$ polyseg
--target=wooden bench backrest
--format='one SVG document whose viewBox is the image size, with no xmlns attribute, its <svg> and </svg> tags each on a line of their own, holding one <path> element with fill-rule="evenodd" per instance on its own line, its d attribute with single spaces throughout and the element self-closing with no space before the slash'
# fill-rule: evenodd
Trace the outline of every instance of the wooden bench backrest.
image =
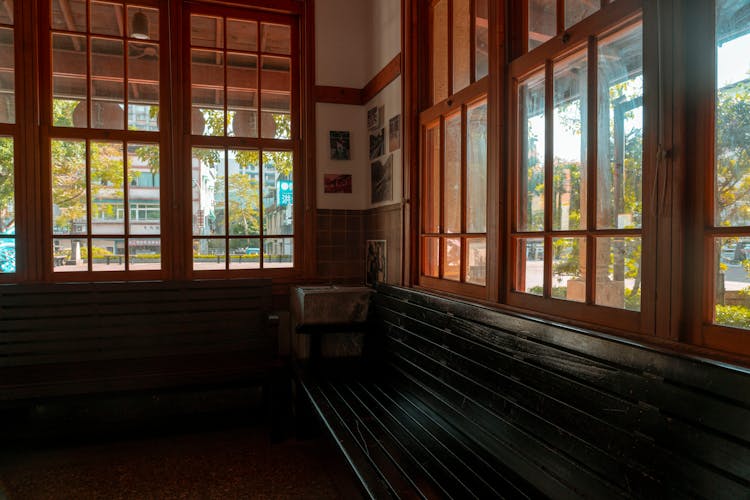
<svg viewBox="0 0 750 500">
<path fill-rule="evenodd" d="M 671 354 L 602 335 L 549 324 L 411 290 L 381 285 L 372 304 L 373 334 L 383 339 L 382 349 L 398 383 L 409 387 L 424 403 L 438 410 L 446 420 L 462 428 L 469 436 L 552 497 L 658 497 L 666 491 L 678 496 L 695 495 L 713 498 L 747 498 L 750 493 L 750 374 L 743 370 Z"/>
<path fill-rule="evenodd" d="M 176 282 L 72 283 L 36 285 L 0 285 L 0 367 L 183 355 L 213 352 L 243 352 L 268 357 L 272 355 L 276 347 L 276 336 L 266 328 L 267 316 L 271 306 L 271 281 L 264 279 L 240 279 Z"/>
</svg>

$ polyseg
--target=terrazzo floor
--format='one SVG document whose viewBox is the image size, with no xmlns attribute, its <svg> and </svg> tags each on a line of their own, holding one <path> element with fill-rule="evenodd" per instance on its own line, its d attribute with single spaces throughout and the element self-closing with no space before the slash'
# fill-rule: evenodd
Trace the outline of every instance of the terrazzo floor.
<svg viewBox="0 0 750 500">
<path fill-rule="evenodd" d="M 162 436 L 132 438 L 125 440 L 29 449 L 0 449 L 0 500 L 52 499 L 232 499 L 239 498 L 266 499 L 348 499 L 358 497 L 358 492 L 345 465 L 330 442 L 324 438 L 302 441 L 291 438 L 279 444 L 270 443 L 267 430 L 260 426 L 214 431 L 203 431 Z"/>
</svg>

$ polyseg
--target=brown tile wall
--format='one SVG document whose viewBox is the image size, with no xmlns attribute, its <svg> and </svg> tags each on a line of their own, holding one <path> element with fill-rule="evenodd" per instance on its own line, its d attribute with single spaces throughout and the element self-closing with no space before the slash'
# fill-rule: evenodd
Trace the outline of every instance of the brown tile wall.
<svg viewBox="0 0 750 500">
<path fill-rule="evenodd" d="M 364 240 L 386 240 L 386 257 L 387 263 L 386 282 L 392 284 L 401 284 L 402 233 L 402 217 L 400 204 L 394 204 L 364 211 Z"/>
<path fill-rule="evenodd" d="M 356 210 L 339 210 L 317 209 L 317 253 L 318 257 L 317 272 L 318 279 L 333 283 L 360 284 L 364 282 L 364 235 L 363 212 Z"/>
</svg>

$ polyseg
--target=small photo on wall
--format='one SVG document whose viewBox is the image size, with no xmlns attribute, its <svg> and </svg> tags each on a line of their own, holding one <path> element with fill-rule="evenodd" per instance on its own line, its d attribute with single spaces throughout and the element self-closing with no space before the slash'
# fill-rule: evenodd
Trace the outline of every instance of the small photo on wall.
<svg viewBox="0 0 750 500">
<path fill-rule="evenodd" d="M 324 174 L 324 193 L 328 194 L 339 193 L 343 193 L 348 194 L 352 193 L 352 175 L 348 174 Z"/>
<path fill-rule="evenodd" d="M 385 154 L 385 130 L 383 127 L 379 132 L 371 133 L 369 137 L 369 158 L 373 160 Z"/>
<path fill-rule="evenodd" d="M 350 131 L 329 131 L 330 141 L 330 160 L 350 160 Z"/>
<path fill-rule="evenodd" d="M 385 282 L 386 278 L 387 261 L 386 260 L 386 240 L 366 240 L 366 258 L 365 281 L 367 285 L 373 285 L 377 282 Z"/>
<path fill-rule="evenodd" d="M 389 120 L 389 152 L 392 152 L 400 148 L 400 143 L 401 139 L 400 128 L 401 128 L 400 123 L 401 115 L 396 115 Z"/>
<path fill-rule="evenodd" d="M 389 155 L 384 162 L 376 161 L 371 164 L 371 203 L 378 203 L 391 200 L 393 196 L 392 175 L 392 155 Z"/>
<path fill-rule="evenodd" d="M 374 106 L 367 111 L 367 126 L 368 130 L 375 130 L 383 126 L 384 114 L 384 106 Z"/>
</svg>

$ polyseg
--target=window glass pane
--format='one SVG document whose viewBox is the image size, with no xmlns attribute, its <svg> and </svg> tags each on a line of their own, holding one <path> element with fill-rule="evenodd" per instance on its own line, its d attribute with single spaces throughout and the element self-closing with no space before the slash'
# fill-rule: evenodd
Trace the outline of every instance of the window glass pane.
<svg viewBox="0 0 750 500">
<path fill-rule="evenodd" d="M 53 125 L 68 127 L 87 127 L 87 81 L 86 38 L 82 36 L 52 34 L 52 88 L 53 94 L 52 113 Z"/>
<path fill-rule="evenodd" d="M 97 142 L 91 141 L 90 146 L 90 176 L 91 198 L 91 234 L 123 235 L 125 230 L 123 208 L 124 201 L 123 143 Z"/>
<path fill-rule="evenodd" d="M 552 297 L 556 298 L 582 302 L 586 301 L 586 238 L 553 238 L 552 243 L 553 258 L 552 269 Z"/>
<path fill-rule="evenodd" d="M 157 44 L 128 42 L 128 130 L 158 131 L 159 105 L 160 94 L 159 83 L 160 78 L 159 63 L 159 48 Z"/>
<path fill-rule="evenodd" d="M 61 30 L 82 32 L 86 30 L 86 18 L 87 4 L 86 0 L 51 0 L 51 24 L 52 28 Z"/>
<path fill-rule="evenodd" d="M 530 239 L 522 238 L 515 239 L 516 247 L 516 266 L 514 278 L 514 290 L 537 295 L 543 295 L 544 275 L 544 239 L 540 238 L 534 238 Z"/>
<path fill-rule="evenodd" d="M 160 152 L 158 144 L 129 144 L 127 156 L 128 164 L 128 183 L 129 219 L 129 233 L 136 235 L 149 235 L 160 234 L 161 219 L 160 200 Z"/>
<path fill-rule="evenodd" d="M 289 55 L 291 47 L 291 27 L 287 25 L 281 25 L 261 23 L 261 52 L 283 54 Z"/>
<path fill-rule="evenodd" d="M 292 235 L 294 230 L 293 217 L 293 153 L 288 151 L 279 151 L 269 152 L 265 151 L 262 156 L 263 219 L 263 234 L 268 235 Z"/>
<path fill-rule="evenodd" d="M 243 137 L 258 137 L 258 119 L 257 115 L 258 97 L 257 91 L 258 81 L 258 56 L 230 53 L 227 56 L 227 103 L 229 116 L 228 135 Z M 275 121 L 273 125 L 275 131 Z"/>
<path fill-rule="evenodd" d="M 461 114 L 457 113 L 445 119 L 445 159 L 444 182 L 444 199 L 443 203 L 444 217 L 444 232 L 451 233 L 461 232 L 461 118 Z"/>
<path fill-rule="evenodd" d="M 225 165 L 225 151 L 221 149 L 192 148 L 192 208 L 193 234 L 197 236 L 204 235 L 225 235 L 225 219 L 224 214 L 225 200 L 224 187 Z M 201 245 L 205 245 L 207 240 L 201 240 Z"/>
<path fill-rule="evenodd" d="M 642 191 L 643 115 L 643 79 L 642 28 L 640 24 L 612 36 L 600 43 L 598 69 L 598 121 L 597 228 L 640 228 L 642 224 Z"/>
<path fill-rule="evenodd" d="M 91 128 L 122 129 L 124 122 L 124 55 L 123 42 L 118 40 L 91 38 L 91 89 L 92 95 Z"/>
<path fill-rule="evenodd" d="M 197 271 L 206 270 L 222 270 L 226 269 L 226 246 L 227 240 L 223 239 L 193 239 L 193 269 Z"/>
<path fill-rule="evenodd" d="M 715 168 L 715 208 L 714 225 L 719 226 L 750 226 L 750 17 L 750 0 L 718 0 L 717 5 L 716 49 L 717 53 Z"/>
<path fill-rule="evenodd" d="M 158 10 L 139 6 L 127 6 L 128 18 L 128 36 L 136 39 L 157 41 L 159 38 L 159 14 Z"/>
<path fill-rule="evenodd" d="M 293 267 L 293 238 L 269 238 L 263 240 L 263 268 L 288 268 Z"/>
<path fill-rule="evenodd" d="M 262 107 L 261 122 L 262 137 L 276 139 L 291 139 L 291 60 L 287 58 L 272 57 L 264 56 L 262 60 L 261 89 L 261 103 Z"/>
<path fill-rule="evenodd" d="M 92 271 L 125 271 L 125 239 L 101 239 L 92 239 Z"/>
<path fill-rule="evenodd" d="M 212 48 L 224 48 L 224 36 L 223 32 L 224 26 L 224 22 L 223 18 L 217 17 L 212 17 L 196 15 L 191 15 L 191 45 Z"/>
<path fill-rule="evenodd" d="M 423 174 L 423 201 L 422 205 L 424 212 L 424 232 L 431 233 L 436 233 L 440 232 L 440 152 L 441 148 L 440 129 L 437 123 L 433 127 L 426 129 L 425 136 L 425 156 Z"/>
<path fill-rule="evenodd" d="M 439 277 L 439 263 L 440 243 L 440 239 L 436 237 L 423 238 L 423 260 L 422 273 L 426 276 L 435 277 Z"/>
<path fill-rule="evenodd" d="M 3 3 L 5 8 L 0 7 L 0 24 L 5 24 L 10 25 L 14 23 L 14 0 L 7 0 Z"/>
<path fill-rule="evenodd" d="M 248 239 L 229 239 L 230 251 L 230 260 L 229 269 L 255 269 L 260 268 L 260 260 L 261 248 L 260 239 L 256 238 Z"/>
<path fill-rule="evenodd" d="M 715 275 L 714 296 L 714 323 L 716 324 L 738 328 L 750 329 L 750 237 L 725 237 L 714 239 L 714 271 Z"/>
<path fill-rule="evenodd" d="M 432 20 L 431 67 L 432 89 L 432 105 L 447 98 L 448 92 L 448 0 L 440 0 L 434 6 L 432 12 Z"/>
<path fill-rule="evenodd" d="M 611 238 L 596 238 L 596 304 L 611 307 L 636 311 L 640 311 L 641 303 L 641 237 L 611 237 Z"/>
<path fill-rule="evenodd" d="M 16 273 L 16 259 L 15 238 L 8 238 L 0 237 L 0 274 L 7 273 Z"/>
<path fill-rule="evenodd" d="M 471 69 L 470 67 L 471 61 L 470 53 L 471 47 L 471 31 L 470 4 L 469 0 L 453 0 L 453 92 L 454 94 L 469 85 Z"/>
<path fill-rule="evenodd" d="M 224 105 L 224 78 L 223 53 L 214 51 L 191 50 L 192 61 L 191 68 L 192 100 L 191 127 L 193 135 L 218 136 L 223 136 L 225 132 Z"/>
<path fill-rule="evenodd" d="M 555 65 L 554 80 L 554 102 L 553 106 L 554 118 L 553 197 L 553 230 L 573 230 L 586 228 L 585 198 L 586 194 L 586 161 L 587 129 L 586 125 L 587 101 L 587 56 L 579 54 Z"/>
<path fill-rule="evenodd" d="M 565 0 L 565 27 L 566 29 L 582 20 L 595 12 L 599 9 L 599 0 Z"/>
<path fill-rule="evenodd" d="M 259 202 L 260 184 L 260 160 L 258 151 L 248 150 L 229 150 L 228 203 L 229 235 L 260 235 L 260 206 Z M 240 240 L 232 240 L 231 243 Z"/>
<path fill-rule="evenodd" d="M 479 80 L 488 74 L 488 56 L 489 44 L 488 15 L 488 9 L 487 0 L 476 0 L 475 37 L 475 79 Z"/>
<path fill-rule="evenodd" d="M 69 239 L 57 238 L 53 240 L 53 272 L 75 272 L 88 271 L 88 248 L 86 239 Z"/>
<path fill-rule="evenodd" d="M 466 176 L 467 190 L 466 208 L 467 212 L 467 232 L 474 233 L 486 233 L 487 195 L 487 105 L 485 100 L 477 104 L 469 106 L 467 113 L 467 172 Z"/>
<path fill-rule="evenodd" d="M 122 4 L 96 1 L 90 1 L 90 32 L 98 34 L 117 36 L 123 36 L 123 8 Z"/>
<path fill-rule="evenodd" d="M 0 137 L 0 236 L 15 235 L 15 195 L 14 154 L 14 140 L 10 137 Z"/>
<path fill-rule="evenodd" d="M 0 72 L 0 123 L 15 123 L 15 73 L 14 30 L 7 28 L 0 28 L 0 65 L 3 69 Z"/>
<path fill-rule="evenodd" d="M 467 240 L 467 249 L 465 275 L 466 273 L 466 282 L 481 285 L 486 285 L 486 239 L 482 238 L 473 238 Z"/>
<path fill-rule="evenodd" d="M 528 0 L 528 49 L 532 50 L 556 35 L 556 0 Z"/>
<path fill-rule="evenodd" d="M 443 250 L 444 254 L 444 271 L 443 278 L 456 281 L 460 280 L 461 262 L 461 251 L 462 247 L 460 238 L 443 238 L 444 246 Z"/>
<path fill-rule="evenodd" d="M 545 87 L 543 73 L 540 73 L 519 84 L 520 136 L 520 170 L 518 174 L 519 184 L 519 204 L 518 225 L 520 231 L 540 231 L 544 229 L 545 131 Z"/>
<path fill-rule="evenodd" d="M 161 240 L 158 238 L 151 237 L 149 238 L 133 238 L 129 239 L 129 258 L 128 269 L 133 270 L 161 270 Z"/>
<path fill-rule="evenodd" d="M 257 51 L 258 33 L 258 24 L 254 21 L 245 21 L 234 19 L 227 19 L 227 48 L 232 50 L 253 51 Z"/>
<path fill-rule="evenodd" d="M 51 140 L 52 200 L 53 234 L 87 234 L 87 221 L 86 158 L 86 143 L 81 140 Z"/>
</svg>

